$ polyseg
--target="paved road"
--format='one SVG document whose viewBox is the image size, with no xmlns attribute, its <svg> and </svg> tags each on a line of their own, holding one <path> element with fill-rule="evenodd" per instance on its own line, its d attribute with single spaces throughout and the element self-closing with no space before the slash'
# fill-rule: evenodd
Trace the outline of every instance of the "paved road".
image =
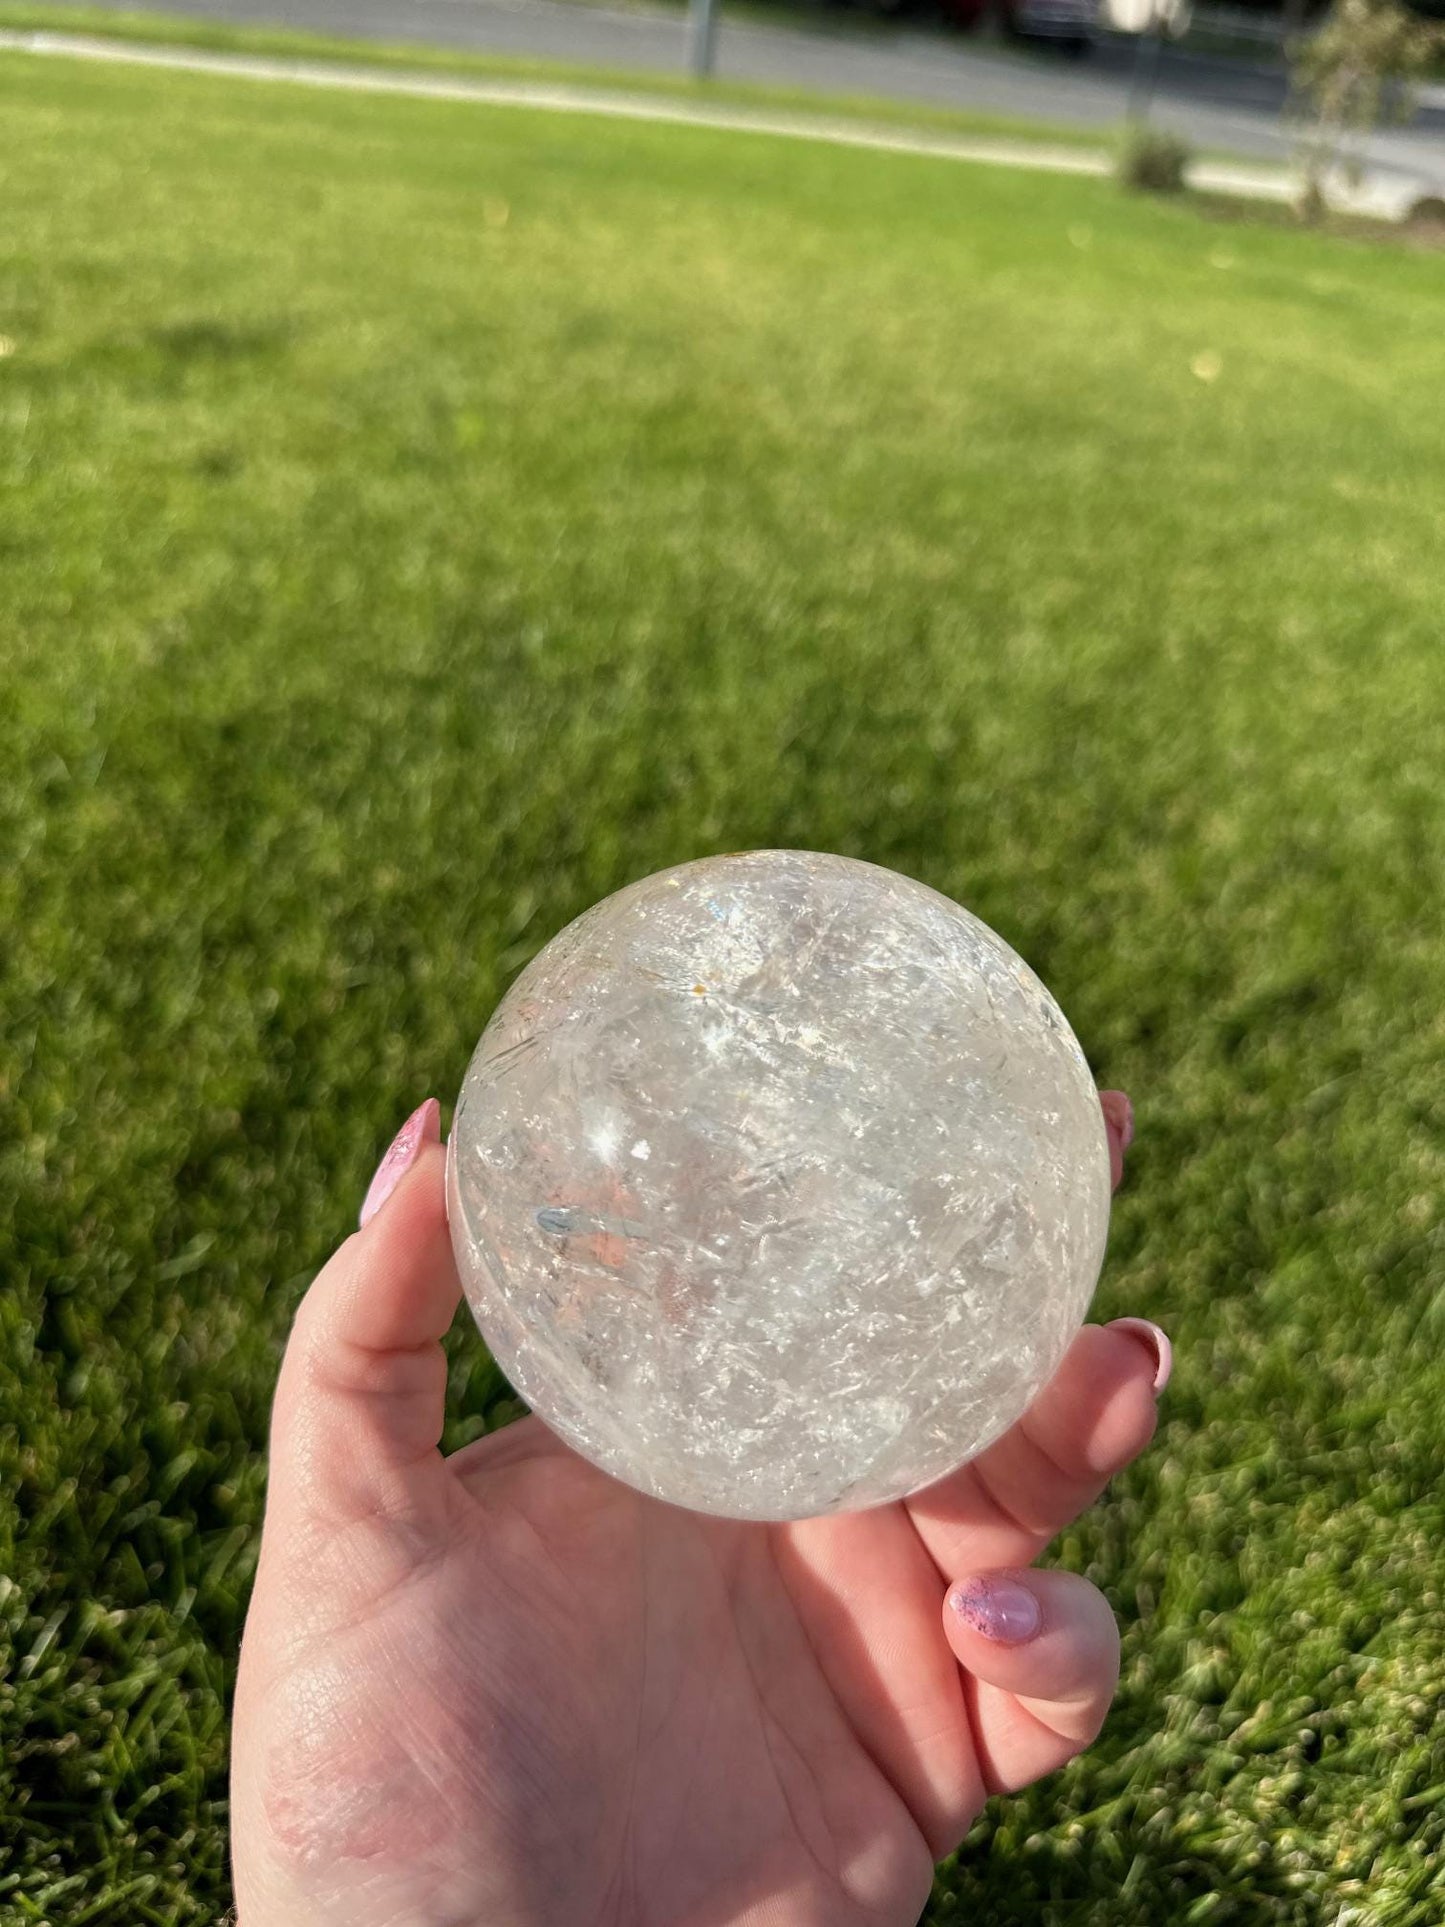
<svg viewBox="0 0 1445 1927">
<path fill-rule="evenodd" d="M 839 93 L 862 93 L 1091 127 L 1117 124 L 1128 92 L 1130 50 L 1123 46 L 1102 47 L 1081 63 L 1046 55 L 1018 57 L 976 49 L 963 40 L 902 29 L 853 34 L 729 21 L 724 0 L 717 67 L 722 76 Z M 270 22 L 334 33 L 644 70 L 681 71 L 686 59 L 686 27 L 681 13 L 640 4 L 623 9 L 558 0 L 146 0 L 169 11 L 249 23 Z M 1155 118 L 1201 148 L 1278 161 L 1289 159 L 1292 138 L 1279 118 L 1285 91 L 1283 76 L 1266 68 L 1169 52 L 1160 73 Z M 1371 168 L 1417 180 L 1422 192 L 1445 193 L 1445 104 L 1423 108 L 1414 125 L 1375 136 L 1367 151 Z M 101 0 L 101 4 L 123 8 L 134 0 Z"/>
</svg>

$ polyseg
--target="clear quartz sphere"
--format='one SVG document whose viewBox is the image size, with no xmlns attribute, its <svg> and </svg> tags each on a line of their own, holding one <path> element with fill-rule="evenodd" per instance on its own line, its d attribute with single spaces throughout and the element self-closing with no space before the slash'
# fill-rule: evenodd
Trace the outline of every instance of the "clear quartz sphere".
<svg viewBox="0 0 1445 1927">
<path fill-rule="evenodd" d="M 1008 945 L 957 903 L 896 872 L 832 854 L 762 850 L 695 861 L 631 884 L 572 922 L 524 970 L 489 1022 L 465 1076 L 448 1149 L 448 1210 L 462 1284 L 487 1344 L 522 1398 L 577 1451 L 621 1480 L 679 1506 L 740 1519 L 782 1520 L 880 1504 L 921 1489 L 975 1455 L 1016 1420 L 1057 1367 L 1086 1312 L 1104 1254 L 1111 1191 L 1104 1123 L 1088 1063 L 1052 995 Z"/>
</svg>

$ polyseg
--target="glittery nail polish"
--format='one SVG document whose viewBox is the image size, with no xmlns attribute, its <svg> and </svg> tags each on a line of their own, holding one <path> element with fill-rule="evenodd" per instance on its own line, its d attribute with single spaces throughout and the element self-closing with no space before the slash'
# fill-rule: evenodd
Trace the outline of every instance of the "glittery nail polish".
<svg viewBox="0 0 1445 1927">
<path fill-rule="evenodd" d="M 947 1598 L 950 1608 L 975 1631 L 1000 1644 L 1019 1645 L 1035 1637 L 1041 1628 L 1042 1614 L 1037 1595 L 1019 1579 L 1009 1574 L 989 1574 L 974 1577 L 954 1587 Z"/>
<path fill-rule="evenodd" d="M 440 1107 L 437 1099 L 429 1098 L 405 1122 L 384 1155 L 372 1179 L 360 1212 L 359 1224 L 364 1228 L 381 1208 L 417 1157 L 424 1143 L 440 1141 Z"/>
</svg>

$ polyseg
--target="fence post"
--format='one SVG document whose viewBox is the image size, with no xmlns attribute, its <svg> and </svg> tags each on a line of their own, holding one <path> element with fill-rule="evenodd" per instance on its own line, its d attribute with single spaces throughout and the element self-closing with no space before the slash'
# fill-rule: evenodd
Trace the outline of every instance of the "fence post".
<svg viewBox="0 0 1445 1927">
<path fill-rule="evenodd" d="M 710 76 L 714 68 L 717 0 L 689 0 L 689 42 L 691 71 L 696 78 L 703 79 Z"/>
</svg>

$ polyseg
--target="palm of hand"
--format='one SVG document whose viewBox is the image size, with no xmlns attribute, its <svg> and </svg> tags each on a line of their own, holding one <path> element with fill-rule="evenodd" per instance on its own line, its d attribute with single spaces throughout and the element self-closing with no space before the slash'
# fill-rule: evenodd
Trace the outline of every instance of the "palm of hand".
<svg viewBox="0 0 1445 1927">
<path fill-rule="evenodd" d="M 238 1686 L 233 1804 L 241 1927 L 454 1927 L 562 1921 L 604 1927 L 905 1923 L 917 1919 L 936 1859 L 956 1845 L 990 1792 L 1028 1783 L 1092 1739 L 1114 1688 L 1115 1638 L 1105 1603 L 1072 1574 L 1032 1573 L 1045 1625 L 1027 1646 L 1001 1646 L 943 1607 L 950 1578 L 1028 1563 L 1153 1431 L 1152 1365 L 1132 1335 L 1091 1327 L 1030 1417 L 975 1464 L 906 1505 L 771 1528 L 711 1520 L 646 1499 L 594 1469 L 531 1418 L 443 1460 L 435 1449 L 444 1372 L 436 1339 L 457 1299 L 441 1213 L 439 1156 L 424 1156 L 379 1221 L 340 1252 L 307 1301 L 279 1388 L 267 1528 Z"/>
</svg>

